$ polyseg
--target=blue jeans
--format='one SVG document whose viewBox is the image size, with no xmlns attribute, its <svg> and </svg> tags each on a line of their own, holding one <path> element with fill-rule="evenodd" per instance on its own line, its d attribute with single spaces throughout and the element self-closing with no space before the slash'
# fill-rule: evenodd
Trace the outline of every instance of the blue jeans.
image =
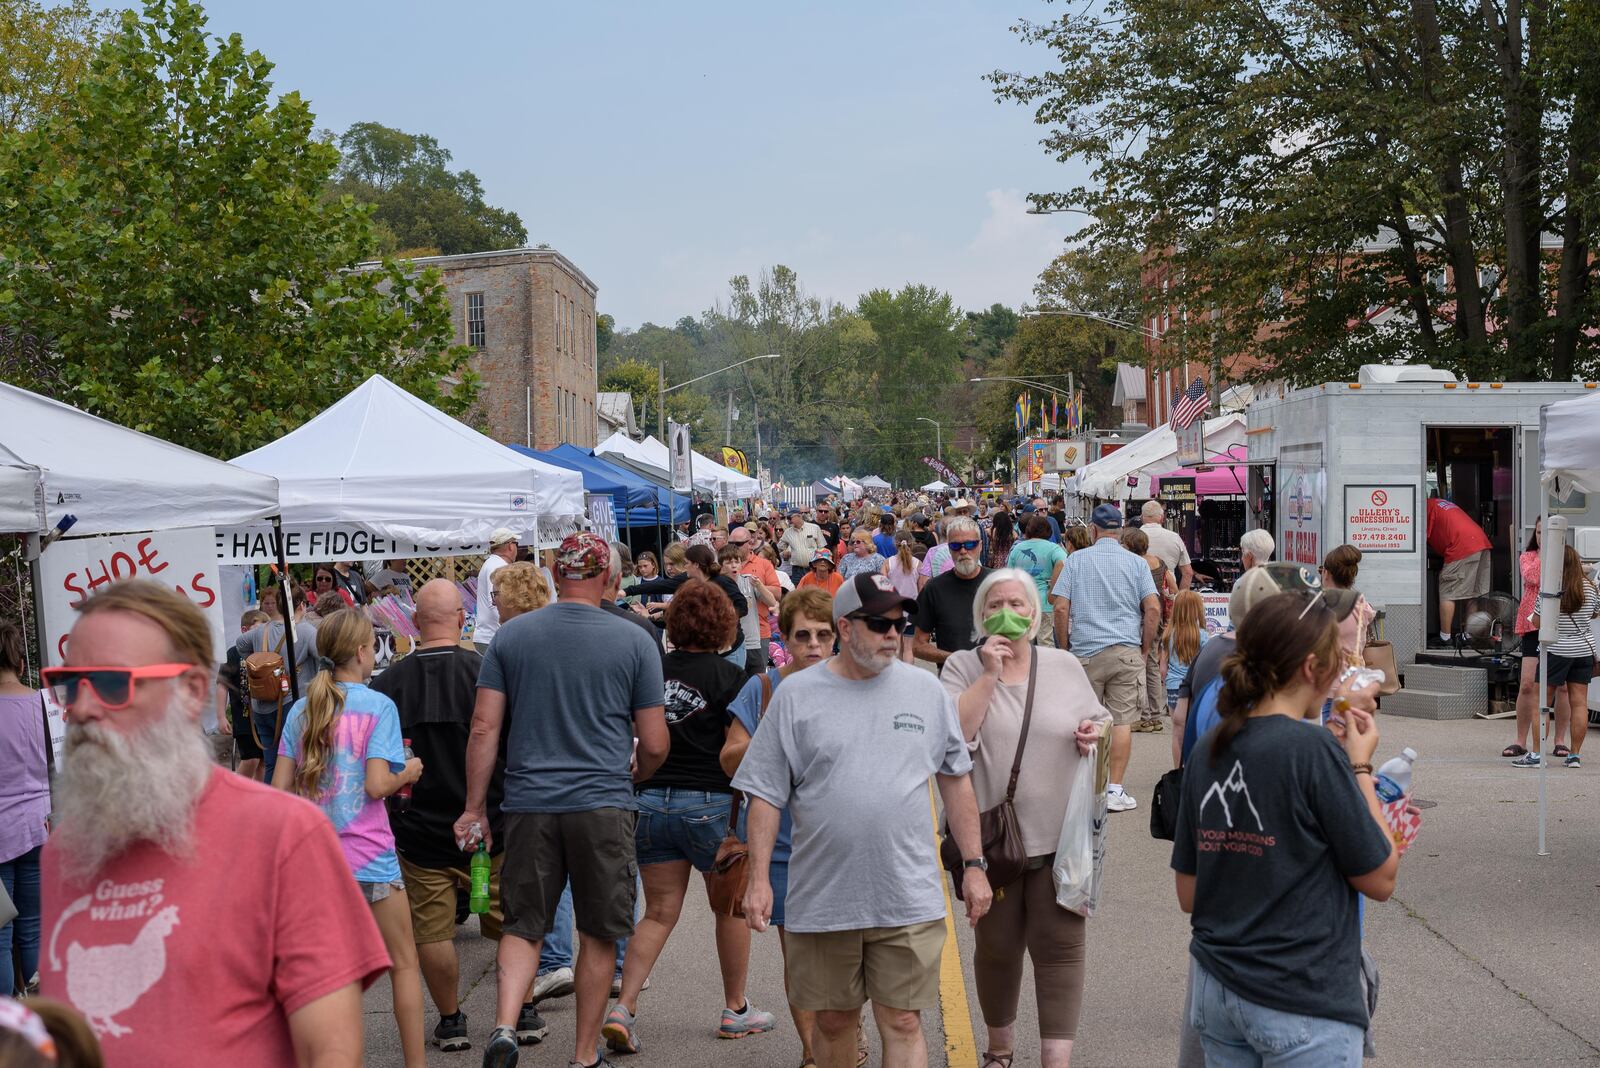
<svg viewBox="0 0 1600 1068">
<path fill-rule="evenodd" d="M 277 709 L 275 703 L 268 712 L 264 713 L 252 710 L 252 719 L 256 732 L 263 741 L 263 782 L 270 786 L 278 753 L 278 742 L 276 733 L 278 722 Z M 287 719 L 287 704 L 284 710 Z"/>
<path fill-rule="evenodd" d="M 1271 1009 L 1231 993 L 1191 956 L 1191 987 L 1190 1020 L 1205 1050 L 1207 1068 L 1361 1068 L 1364 1030 L 1347 1022 Z"/>
<path fill-rule="evenodd" d="M 17 918 L 0 929 L 0 965 L 4 969 L 4 989 L 9 990 L 12 981 L 13 943 L 19 949 L 24 983 L 29 982 L 38 970 L 41 922 L 40 861 L 42 845 L 0 865 L 0 880 L 18 911 Z"/>
<path fill-rule="evenodd" d="M 543 942 L 538 969 L 540 976 L 561 968 L 571 968 L 574 964 L 573 941 L 574 918 L 570 881 L 564 888 L 555 915 L 553 927 Z M 615 976 L 621 977 L 628 939 L 621 939 L 616 943 Z M 642 903 L 642 890 L 637 899 Z"/>
</svg>

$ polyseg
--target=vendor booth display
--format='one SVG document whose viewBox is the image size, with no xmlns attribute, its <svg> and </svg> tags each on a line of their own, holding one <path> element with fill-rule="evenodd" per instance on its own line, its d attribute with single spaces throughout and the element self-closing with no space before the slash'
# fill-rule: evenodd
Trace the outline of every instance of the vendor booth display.
<svg viewBox="0 0 1600 1068">
<path fill-rule="evenodd" d="M 1248 527 L 1247 489 L 1249 482 L 1248 470 L 1244 463 L 1248 451 L 1242 444 L 1226 451 L 1217 465 L 1170 470 L 1153 480 L 1154 497 L 1164 505 L 1167 527 L 1182 536 L 1193 559 L 1196 576 L 1212 576 L 1218 589 L 1229 589 L 1240 573 L 1239 540 Z"/>
<path fill-rule="evenodd" d="M 1151 498 L 1151 480 L 1179 465 L 1179 442 L 1171 426 L 1161 426 L 1094 462 L 1083 467 L 1069 481 L 1070 491 L 1087 498 L 1121 501 Z M 1226 457 L 1230 449 L 1245 444 L 1245 419 L 1243 415 L 1232 414 L 1205 420 L 1202 439 L 1204 458 L 1208 463 L 1213 457 Z"/>
<path fill-rule="evenodd" d="M 580 525 L 586 512 L 581 474 L 518 454 L 407 393 L 383 377 L 375 375 L 338 402 L 281 439 L 234 459 L 235 466 L 277 478 L 289 557 L 305 560 L 422 556 L 429 547 L 480 551 L 494 529 L 504 526 L 522 536 L 525 543 L 551 546 Z"/>
</svg>

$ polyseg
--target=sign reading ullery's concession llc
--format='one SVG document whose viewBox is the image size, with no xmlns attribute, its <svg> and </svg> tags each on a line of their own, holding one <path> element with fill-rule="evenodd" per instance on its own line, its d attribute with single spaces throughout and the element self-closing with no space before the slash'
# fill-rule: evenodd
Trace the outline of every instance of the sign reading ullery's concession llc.
<svg viewBox="0 0 1600 1068">
<path fill-rule="evenodd" d="M 1345 517 L 1346 541 L 1364 553 L 1408 553 L 1416 550 L 1415 485 L 1346 485 L 1345 490 Z"/>
</svg>

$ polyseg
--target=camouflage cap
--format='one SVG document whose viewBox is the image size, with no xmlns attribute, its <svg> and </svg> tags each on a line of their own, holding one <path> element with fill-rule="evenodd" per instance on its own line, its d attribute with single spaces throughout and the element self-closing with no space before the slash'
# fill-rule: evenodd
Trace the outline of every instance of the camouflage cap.
<svg viewBox="0 0 1600 1068">
<path fill-rule="evenodd" d="M 592 532 L 582 531 L 567 536 L 561 543 L 558 551 L 556 571 L 559 577 L 577 580 L 592 579 L 604 573 L 609 565 L 611 548 L 607 540 Z"/>
</svg>

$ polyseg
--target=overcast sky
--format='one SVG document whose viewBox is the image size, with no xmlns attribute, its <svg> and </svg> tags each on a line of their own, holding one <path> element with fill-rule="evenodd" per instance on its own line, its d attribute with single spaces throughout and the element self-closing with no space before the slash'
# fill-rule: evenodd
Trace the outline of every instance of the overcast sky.
<svg viewBox="0 0 1600 1068">
<path fill-rule="evenodd" d="M 1046 158 L 1027 109 L 996 102 L 982 75 L 996 68 L 1039 70 L 1050 57 L 1022 45 L 1008 29 L 1018 17 L 1047 19 L 1059 10 L 1036 0 L 883 0 L 788 4 L 761 2 L 403 3 L 396 0 L 212 0 L 206 5 L 215 33 L 237 32 L 274 62 L 278 90 L 297 89 L 310 101 L 320 126 L 338 131 L 364 119 L 434 136 L 483 181 L 488 201 L 520 213 L 532 244 L 547 243 L 570 257 L 599 287 L 598 306 L 625 328 L 697 314 L 725 295 L 727 278 L 778 263 L 790 265 L 813 294 L 851 303 L 864 289 L 920 282 L 947 290 L 965 309 L 1021 303 L 1076 221 L 1073 216 L 1028 217 L 1024 193 L 1070 187 L 1079 172 Z"/>
</svg>

